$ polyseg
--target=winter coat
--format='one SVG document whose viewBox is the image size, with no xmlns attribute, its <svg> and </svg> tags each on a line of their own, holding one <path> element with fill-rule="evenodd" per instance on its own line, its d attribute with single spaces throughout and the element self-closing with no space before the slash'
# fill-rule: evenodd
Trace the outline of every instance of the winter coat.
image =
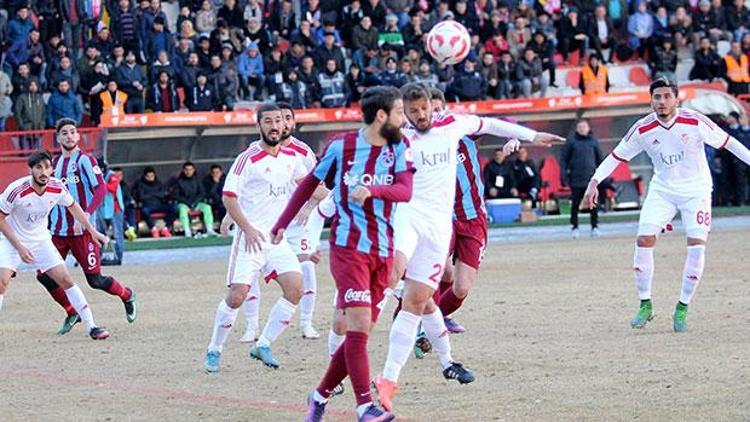
<svg viewBox="0 0 750 422">
<path fill-rule="evenodd" d="M 14 106 L 14 110 L 19 130 L 43 130 L 45 127 L 45 106 L 41 92 L 38 92 L 34 94 L 27 93 L 16 98 Z"/>
<path fill-rule="evenodd" d="M 573 188 L 582 188 L 587 186 L 597 167 L 603 160 L 603 155 L 599 146 L 599 141 L 590 134 L 587 136 L 582 136 L 576 132 L 571 136 L 567 140 L 563 147 L 560 163 L 562 169 L 561 173 L 564 183 Z"/>
<path fill-rule="evenodd" d="M 64 117 L 71 118 L 76 121 L 79 126 L 82 122 L 83 108 L 81 101 L 71 90 L 64 94 L 63 94 L 58 90 L 50 95 L 47 106 L 47 127 L 54 127 L 55 123 L 58 120 Z"/>
<path fill-rule="evenodd" d="M 182 174 L 173 181 L 171 188 L 171 197 L 179 204 L 184 204 L 189 206 L 190 208 L 194 208 L 199 202 L 203 202 L 206 198 L 206 194 L 203 186 L 196 175 L 189 178 Z"/>
<path fill-rule="evenodd" d="M 135 184 L 132 192 L 135 200 L 140 203 L 141 208 L 153 208 L 160 207 L 168 202 L 169 197 L 163 184 L 157 179 L 153 182 L 149 182 L 142 178 Z"/>
</svg>

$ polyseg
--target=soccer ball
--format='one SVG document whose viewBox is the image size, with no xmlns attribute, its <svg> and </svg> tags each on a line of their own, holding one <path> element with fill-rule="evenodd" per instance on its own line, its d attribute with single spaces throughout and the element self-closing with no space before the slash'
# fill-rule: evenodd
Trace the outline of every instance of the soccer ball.
<svg viewBox="0 0 750 422">
<path fill-rule="evenodd" d="M 465 59 L 470 51 L 470 44 L 471 40 L 470 35 L 466 28 L 458 22 L 452 21 L 443 21 L 434 26 L 427 35 L 426 44 L 426 49 L 437 62 L 452 65 L 459 63 Z"/>
</svg>

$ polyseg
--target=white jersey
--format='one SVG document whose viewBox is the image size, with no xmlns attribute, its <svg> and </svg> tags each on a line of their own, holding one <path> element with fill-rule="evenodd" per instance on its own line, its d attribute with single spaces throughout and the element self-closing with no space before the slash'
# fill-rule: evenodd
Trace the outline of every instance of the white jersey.
<svg viewBox="0 0 750 422">
<path fill-rule="evenodd" d="M 6 220 L 17 237 L 23 242 L 36 242 L 52 239 L 48 227 L 48 217 L 52 209 L 59 204 L 65 207 L 73 205 L 74 199 L 61 181 L 55 178 L 50 177 L 43 193 L 39 194 L 32 188 L 32 177 L 28 176 L 17 180 L 10 184 L 0 196 L 0 211 L 7 216 Z"/>
<path fill-rule="evenodd" d="M 700 196 L 712 191 L 712 180 L 704 148 L 704 143 L 718 149 L 724 147 L 731 137 L 727 133 L 700 113 L 678 107 L 677 114 L 671 121 L 666 123 L 659 121 L 654 113 L 649 114 L 634 125 L 612 152 L 613 157 L 622 161 L 629 161 L 643 150 L 647 153 L 654 165 L 654 174 L 649 189 L 686 196 Z"/>
<path fill-rule="evenodd" d="M 315 154 L 311 148 L 304 142 L 294 137 L 291 137 L 291 142 L 284 147 L 293 150 L 302 161 L 303 166 L 308 173 L 314 168 L 317 163 L 317 160 Z"/>
<path fill-rule="evenodd" d="M 236 197 L 245 216 L 256 229 L 267 235 L 286 206 L 293 190 L 294 181 L 306 175 L 306 171 L 294 151 L 285 147 L 280 147 L 278 154 L 274 156 L 266 152 L 261 148 L 260 141 L 255 141 L 237 157 L 230 169 L 226 178 L 223 195 Z"/>
</svg>

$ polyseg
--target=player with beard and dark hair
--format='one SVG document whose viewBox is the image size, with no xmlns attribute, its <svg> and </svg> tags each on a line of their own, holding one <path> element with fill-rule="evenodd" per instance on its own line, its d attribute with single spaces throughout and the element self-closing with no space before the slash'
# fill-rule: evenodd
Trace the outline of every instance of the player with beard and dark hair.
<svg viewBox="0 0 750 422">
<path fill-rule="evenodd" d="M 76 203 L 66 187 L 60 180 L 51 176 L 53 171 L 51 155 L 47 152 L 35 152 L 27 159 L 31 175 L 21 178 L 10 184 L 0 196 L 0 231 L 4 236 L 0 241 L 0 308 L 9 282 L 22 262 L 33 266 L 60 289 L 81 317 L 92 339 L 105 339 L 110 336 L 107 330 L 95 325 L 91 310 L 82 291 L 73 281 L 57 248 L 53 243 L 47 227 L 47 220 L 51 210 L 58 206 L 64 207 L 89 235 L 91 239 L 98 247 L 100 243 L 107 244 L 108 238 L 96 230 L 81 207 Z"/>
<path fill-rule="evenodd" d="M 63 259 L 70 252 L 81 267 L 88 283 L 92 288 L 104 291 L 121 299 L 124 304 L 127 322 L 133 323 L 137 316 L 134 290 L 130 287 L 122 286 L 114 277 L 101 275 L 100 246 L 75 218 L 65 206 L 56 206 L 50 214 L 49 228 L 52 233 L 52 240 Z M 53 176 L 64 183 L 75 200 L 89 216 L 90 221 L 96 221 L 96 212 L 106 196 L 106 185 L 96 159 L 80 149 L 80 136 L 75 120 L 63 118 L 56 122 L 55 129 L 62 153 L 54 158 L 52 164 L 54 168 Z M 58 334 L 66 334 L 81 320 L 75 308 L 71 303 L 62 288 L 44 273 L 39 273 L 37 279 L 49 292 L 55 301 L 63 307 L 67 314 L 63 326 L 58 330 Z"/>
<path fill-rule="evenodd" d="M 270 344 L 278 338 L 290 323 L 302 294 L 302 285 L 300 265 L 289 243 L 271 244 L 271 228 L 287 204 L 293 185 L 308 173 L 294 152 L 280 145 L 284 125 L 281 110 L 274 104 L 265 104 L 258 109 L 258 127 L 261 139 L 251 143 L 247 149 L 237 157 L 227 175 L 223 192 L 223 200 L 227 211 L 238 228 L 232 245 L 226 281 L 229 289 L 226 298 L 219 303 L 204 365 L 207 372 L 219 372 L 222 349 L 234 323 L 240 307 L 246 298 L 251 284 L 259 281 L 264 275 L 277 281 L 283 294 L 272 308 L 267 322 L 259 339 L 250 351 L 251 357 L 274 369 L 279 367 L 279 363 L 271 353 Z"/>
<path fill-rule="evenodd" d="M 349 375 L 356 400 L 359 421 L 391 421 L 395 417 L 392 413 L 383 411 L 372 403 L 367 345 L 369 333 L 378 317 L 384 303 L 393 256 L 393 215 L 397 204 L 411 199 L 413 172 L 409 145 L 400 132 L 404 121 L 402 97 L 396 88 L 378 86 L 370 88 L 362 95 L 361 104 L 365 128 L 339 136 L 330 142 L 317 166 L 301 183 L 273 229 L 275 243 L 282 242 L 285 229 L 313 193 L 322 180 L 332 189 L 337 211 L 333 218 L 330 239 L 330 270 L 335 280 L 338 291 L 337 308 L 345 310 L 347 331 L 344 342 L 332 356 L 327 371 L 316 389 L 308 395 L 308 422 L 322 421 L 326 405 L 334 389 Z"/>
</svg>

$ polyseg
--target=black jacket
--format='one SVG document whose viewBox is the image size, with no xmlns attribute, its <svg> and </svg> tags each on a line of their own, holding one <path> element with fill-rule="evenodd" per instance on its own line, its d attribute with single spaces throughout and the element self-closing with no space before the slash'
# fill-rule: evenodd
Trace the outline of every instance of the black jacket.
<svg viewBox="0 0 750 422">
<path fill-rule="evenodd" d="M 517 159 L 513 161 L 513 178 L 515 186 L 518 189 L 519 193 L 529 194 L 531 190 L 539 187 L 539 177 L 537 169 L 533 161 L 530 159 L 523 161 Z"/>
<path fill-rule="evenodd" d="M 509 198 L 514 196 L 510 192 L 515 186 L 514 173 L 512 163 L 506 160 L 499 164 L 493 160 L 484 168 L 485 190 L 485 194 L 487 198 Z M 498 194 L 493 196 L 490 193 L 491 188 L 495 188 L 498 190 Z M 497 179 L 502 176 L 502 182 Z"/>
<path fill-rule="evenodd" d="M 691 80 L 697 79 L 710 81 L 720 76 L 721 65 L 723 61 L 719 55 L 711 48 L 707 53 L 700 50 L 695 52 L 694 58 L 695 62 L 689 76 Z"/>
<path fill-rule="evenodd" d="M 214 181 L 210 175 L 206 175 L 203 180 L 202 183 L 205 194 L 206 201 L 209 205 L 216 206 L 223 206 L 222 197 L 222 193 L 225 182 L 225 175 L 223 175 L 218 183 Z"/>
<path fill-rule="evenodd" d="M 575 132 L 564 144 L 560 162 L 561 168 L 561 175 L 565 184 L 573 188 L 581 188 L 587 186 L 596 169 L 603 159 L 602 153 L 599 146 L 599 141 L 590 135 L 584 137 Z"/>
<path fill-rule="evenodd" d="M 185 204 L 192 208 L 194 208 L 199 202 L 203 202 L 206 198 L 206 194 L 203 186 L 196 175 L 188 179 L 184 174 L 180 174 L 180 176 L 172 181 L 171 192 L 172 196 L 178 204 Z"/>
<path fill-rule="evenodd" d="M 140 207 L 149 208 L 160 207 L 168 202 L 168 194 L 162 183 L 157 178 L 154 182 L 149 182 L 142 178 L 141 178 L 134 187 L 132 192 L 135 200 L 139 203 Z"/>
</svg>

